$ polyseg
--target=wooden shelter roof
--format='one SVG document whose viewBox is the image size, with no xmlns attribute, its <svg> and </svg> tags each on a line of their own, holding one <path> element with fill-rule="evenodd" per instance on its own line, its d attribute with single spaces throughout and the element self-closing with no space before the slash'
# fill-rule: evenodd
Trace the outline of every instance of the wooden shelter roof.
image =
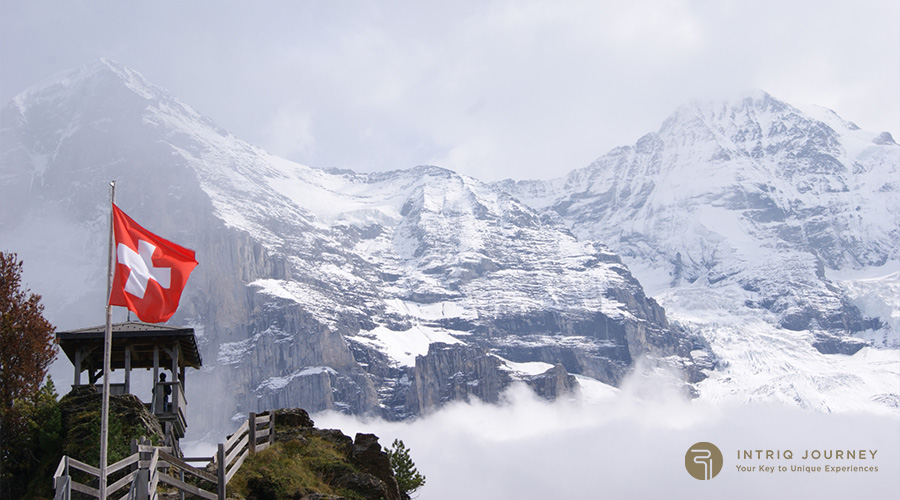
<svg viewBox="0 0 900 500">
<path fill-rule="evenodd" d="M 159 347 L 160 365 L 171 366 L 171 358 L 166 351 L 176 343 L 180 344 L 181 357 L 177 365 L 200 369 L 202 362 L 193 328 L 181 328 L 141 322 L 127 322 L 112 324 L 112 338 L 111 369 L 125 369 L 125 348 L 131 346 L 131 369 L 144 368 L 154 368 L 153 359 L 154 347 Z M 76 351 L 80 348 L 90 350 L 82 362 L 85 367 L 103 367 L 103 345 L 106 325 L 56 333 L 60 346 L 70 360 L 74 361 Z"/>
</svg>

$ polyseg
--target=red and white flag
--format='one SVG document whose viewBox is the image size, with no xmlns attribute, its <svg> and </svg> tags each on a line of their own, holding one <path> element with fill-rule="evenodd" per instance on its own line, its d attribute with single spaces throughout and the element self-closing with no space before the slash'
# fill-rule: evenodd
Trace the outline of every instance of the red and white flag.
<svg viewBox="0 0 900 500">
<path fill-rule="evenodd" d="M 136 314 L 141 321 L 152 323 L 159 323 L 167 321 L 177 309 L 183 289 L 191 272 L 197 265 L 194 251 L 177 245 L 146 230 L 113 204 L 113 216 L 116 262 L 113 284 L 108 304 L 126 307 Z"/>
</svg>

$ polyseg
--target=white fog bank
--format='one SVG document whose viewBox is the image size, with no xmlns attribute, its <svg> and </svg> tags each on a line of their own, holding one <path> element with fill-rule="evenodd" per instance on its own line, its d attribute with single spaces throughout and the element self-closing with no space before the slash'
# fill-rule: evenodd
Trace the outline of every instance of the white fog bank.
<svg viewBox="0 0 900 500">
<path fill-rule="evenodd" d="M 634 397 L 627 389 L 610 398 L 589 403 L 573 401 L 545 402 L 520 385 L 508 390 L 503 404 L 455 403 L 416 421 L 400 423 L 361 419 L 331 412 L 312 415 L 318 428 L 337 428 L 352 436 L 357 432 L 376 433 L 385 448 L 397 437 L 408 446 L 419 471 L 427 477 L 426 486 L 417 493 L 420 499 L 673 498 L 900 498 L 900 414 L 824 413 L 777 405 L 758 404 L 744 405 L 713 404 L 663 395 Z M 685 471 L 684 456 L 690 446 L 703 440 L 715 444 L 723 453 L 724 465 L 718 476 L 708 481 L 696 480 Z M 833 450 L 855 450 L 856 459 L 801 459 L 806 453 L 817 454 L 814 449 L 834 457 Z M 826 472 L 825 467 L 868 467 L 869 471 Z M 821 467 L 819 472 L 791 472 L 791 467 Z M 782 459 L 765 460 L 765 450 L 782 453 Z M 793 457 L 789 461 L 783 457 L 784 450 L 791 450 Z M 756 469 L 740 473 L 737 465 Z M 746 449 L 754 458 L 741 458 Z M 756 450 L 764 450 L 758 460 Z"/>
</svg>

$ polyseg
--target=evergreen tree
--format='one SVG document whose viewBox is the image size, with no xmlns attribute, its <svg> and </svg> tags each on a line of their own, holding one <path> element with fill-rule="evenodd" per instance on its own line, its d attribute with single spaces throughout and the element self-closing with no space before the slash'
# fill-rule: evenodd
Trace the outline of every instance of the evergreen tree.
<svg viewBox="0 0 900 500">
<path fill-rule="evenodd" d="M 391 448 L 387 452 L 390 457 L 390 462 L 401 493 L 406 498 L 425 484 L 426 478 L 417 471 L 414 463 L 410 457 L 409 452 L 402 440 L 395 439 Z"/>
</svg>

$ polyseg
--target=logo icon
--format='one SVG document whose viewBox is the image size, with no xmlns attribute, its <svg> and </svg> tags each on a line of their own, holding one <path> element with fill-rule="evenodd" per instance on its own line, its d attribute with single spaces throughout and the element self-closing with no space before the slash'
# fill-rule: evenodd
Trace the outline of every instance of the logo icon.
<svg viewBox="0 0 900 500">
<path fill-rule="evenodd" d="M 708 480 L 714 478 L 721 470 L 723 466 L 723 457 L 720 451 L 714 444 L 707 442 L 699 442 L 689 447 L 685 455 L 685 468 L 691 476 L 699 480 Z"/>
</svg>

